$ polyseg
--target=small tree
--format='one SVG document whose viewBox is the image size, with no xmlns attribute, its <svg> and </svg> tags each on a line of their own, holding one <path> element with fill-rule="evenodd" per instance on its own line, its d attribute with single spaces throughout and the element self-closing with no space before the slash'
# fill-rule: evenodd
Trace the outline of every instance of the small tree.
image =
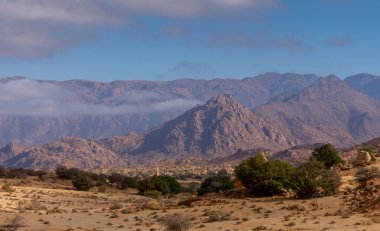
<svg viewBox="0 0 380 231">
<path fill-rule="evenodd" d="M 316 197 L 323 196 L 333 195 L 337 193 L 341 182 L 339 176 L 336 172 L 332 170 L 326 169 L 323 163 L 318 161 L 312 160 L 298 167 L 294 173 L 291 180 L 291 187 L 294 192 L 298 198 L 303 198 L 303 199 Z"/>
<path fill-rule="evenodd" d="M 91 189 L 93 185 L 93 183 L 91 179 L 85 174 L 78 174 L 72 179 L 72 183 L 75 188 L 80 191 L 87 191 Z"/>
<path fill-rule="evenodd" d="M 334 165 L 340 163 L 342 163 L 343 165 L 344 162 L 339 155 L 337 150 L 335 149 L 333 145 L 329 144 L 325 144 L 315 149 L 314 150 L 312 154 L 312 158 L 323 163 L 324 164 L 326 168 L 330 168 Z"/>
<path fill-rule="evenodd" d="M 288 163 L 278 160 L 272 160 L 266 161 L 263 156 L 259 155 L 258 155 L 243 161 L 235 168 L 235 172 L 236 176 L 240 179 L 245 187 L 249 189 L 254 196 L 268 196 L 279 195 L 283 193 L 286 189 L 290 187 L 290 180 L 291 176 L 294 171 L 294 167 Z"/>
<path fill-rule="evenodd" d="M 121 188 L 123 189 L 134 188 L 138 188 L 138 183 L 136 179 L 132 177 L 126 176 L 121 183 Z"/>
<path fill-rule="evenodd" d="M 207 178 L 202 182 L 201 186 L 198 190 L 198 196 L 202 196 L 209 193 L 217 193 L 229 190 L 233 188 L 233 182 L 231 181 L 231 177 L 226 175 L 221 175 L 217 176 L 212 176 Z"/>
</svg>

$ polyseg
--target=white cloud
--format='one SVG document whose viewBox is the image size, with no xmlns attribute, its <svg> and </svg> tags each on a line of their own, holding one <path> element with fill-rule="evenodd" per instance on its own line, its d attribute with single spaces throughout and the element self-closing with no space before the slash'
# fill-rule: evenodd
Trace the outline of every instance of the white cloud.
<svg viewBox="0 0 380 231">
<path fill-rule="evenodd" d="M 125 99 L 119 106 L 112 106 L 101 104 L 91 104 L 79 101 L 77 95 L 53 84 L 45 82 L 26 79 L 22 79 L 0 84 L 0 115 L 51 116 L 90 115 L 107 115 L 130 114 L 175 111 L 184 111 L 202 102 L 196 100 L 178 99 L 165 100 L 157 93 L 146 91 L 130 91 L 122 95 L 119 99 Z"/>
<path fill-rule="evenodd" d="M 186 18 L 196 18 L 200 16 L 216 15 L 221 16 L 229 12 L 233 13 L 255 9 L 260 9 L 270 7 L 277 7 L 281 5 L 281 0 L 0 0 L 0 57 L 7 57 L 28 59 L 48 57 L 65 50 L 94 36 L 94 35 L 99 28 L 126 24 L 130 16 L 145 14 L 154 15 L 163 17 Z"/>
</svg>

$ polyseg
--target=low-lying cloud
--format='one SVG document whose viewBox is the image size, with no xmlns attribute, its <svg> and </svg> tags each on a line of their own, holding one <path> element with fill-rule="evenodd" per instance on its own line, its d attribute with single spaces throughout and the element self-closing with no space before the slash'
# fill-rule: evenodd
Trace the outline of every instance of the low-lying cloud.
<svg viewBox="0 0 380 231">
<path fill-rule="evenodd" d="M 26 79 L 22 79 L 0 84 L 0 115 L 6 115 L 60 117 L 76 115 L 122 115 L 146 113 L 176 111 L 184 111 L 202 102 L 201 101 L 184 99 L 173 99 L 165 100 L 157 93 L 146 91 L 133 91 L 127 92 L 118 98 L 120 104 L 116 106 L 112 106 L 103 104 L 92 104 L 80 101 L 75 93 L 63 89 L 51 83 Z"/>
</svg>

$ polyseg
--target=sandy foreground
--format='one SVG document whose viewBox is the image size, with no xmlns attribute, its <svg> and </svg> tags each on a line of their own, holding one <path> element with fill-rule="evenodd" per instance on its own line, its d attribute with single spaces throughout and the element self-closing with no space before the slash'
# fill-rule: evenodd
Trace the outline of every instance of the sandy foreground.
<svg viewBox="0 0 380 231">
<path fill-rule="evenodd" d="M 323 230 L 380 230 L 380 211 L 372 211 L 368 213 L 357 213 L 350 211 L 347 203 L 350 199 L 348 195 L 342 194 L 338 196 L 305 200 L 300 200 L 285 198 L 254 198 L 234 199 L 216 195 L 198 199 L 192 199 L 192 203 L 177 204 L 181 201 L 186 201 L 190 196 L 181 196 L 169 199 L 156 199 L 148 198 L 137 195 L 133 192 L 125 192 L 109 188 L 103 194 L 96 191 L 90 192 L 80 192 L 69 189 L 64 185 L 60 185 L 62 189 L 53 189 L 46 186 L 40 187 L 36 178 L 27 182 L 28 186 L 16 186 L 12 186 L 13 192 L 0 191 L 0 225 L 7 224 L 10 219 L 20 216 L 22 227 L 16 229 L 25 231 L 48 230 L 145 230 L 153 231 L 158 230 L 165 230 L 162 221 L 163 217 L 176 213 L 182 214 L 189 218 L 191 225 L 190 230 Z M 353 179 L 349 176 L 344 178 L 344 187 L 348 187 Z M 0 181 L 0 187 L 7 182 Z M 18 185 L 22 185 L 26 182 L 19 182 Z"/>
</svg>

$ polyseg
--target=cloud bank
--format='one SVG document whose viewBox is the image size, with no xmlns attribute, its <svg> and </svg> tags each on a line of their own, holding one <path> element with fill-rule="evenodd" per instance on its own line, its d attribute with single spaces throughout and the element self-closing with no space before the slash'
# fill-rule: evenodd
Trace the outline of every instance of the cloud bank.
<svg viewBox="0 0 380 231">
<path fill-rule="evenodd" d="M 202 102 L 196 100 L 178 99 L 165 100 L 157 93 L 146 91 L 131 91 L 127 92 L 116 99 L 120 103 L 116 106 L 112 106 L 101 104 L 91 104 L 79 101 L 76 94 L 65 90 L 53 84 L 45 82 L 26 79 L 20 79 L 4 83 L 0 83 L 0 115 L 37 116 L 50 116 L 57 117 L 77 115 L 122 115 L 159 112 L 176 111 L 184 111 Z"/>
<path fill-rule="evenodd" d="M 280 0 L 165 0 L 63 0 L 0 0 L 0 57 L 29 59 L 44 58 L 66 50 L 71 47 L 93 38 L 98 30 L 107 27 L 127 24 L 132 17 L 146 14 L 172 18 L 189 19 L 213 15 L 221 17 L 230 11 L 236 13 L 282 6 Z M 172 29 L 167 33 L 178 34 L 182 32 Z"/>
</svg>

